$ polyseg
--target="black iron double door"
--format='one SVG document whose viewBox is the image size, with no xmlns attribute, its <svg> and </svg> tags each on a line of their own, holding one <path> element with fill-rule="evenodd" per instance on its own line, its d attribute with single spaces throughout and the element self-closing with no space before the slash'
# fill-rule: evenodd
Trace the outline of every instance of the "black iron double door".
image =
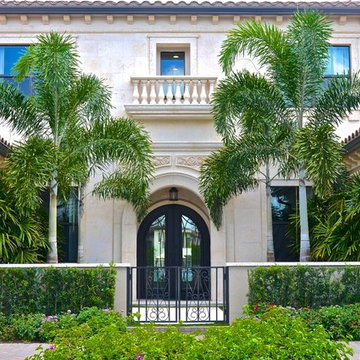
<svg viewBox="0 0 360 360">
<path fill-rule="evenodd" d="M 200 215 L 190 208 L 180 205 L 165 205 L 151 212 L 143 221 L 138 231 L 138 297 L 150 299 L 173 299 L 196 300 L 208 299 L 210 295 L 210 271 L 206 267 L 210 267 L 210 241 L 209 232 L 206 224 Z"/>
</svg>

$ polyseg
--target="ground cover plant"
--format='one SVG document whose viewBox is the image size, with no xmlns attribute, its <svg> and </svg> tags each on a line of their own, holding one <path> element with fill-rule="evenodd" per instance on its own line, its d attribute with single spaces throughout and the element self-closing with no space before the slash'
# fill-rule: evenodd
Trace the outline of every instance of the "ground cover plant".
<svg viewBox="0 0 360 360">
<path fill-rule="evenodd" d="M 249 271 L 249 304 L 262 303 L 272 304 L 285 306 L 318 308 L 323 306 L 352 304 L 360 301 L 360 267 L 352 266 L 338 267 L 334 268 L 328 267 L 292 266 L 272 266 L 270 267 L 259 267 Z"/>
<path fill-rule="evenodd" d="M 271 315 L 276 307 L 279 311 L 290 317 L 303 319 L 309 329 L 314 329 L 320 325 L 329 333 L 332 339 L 339 340 L 346 339 L 354 341 L 360 341 L 360 303 L 341 306 L 337 305 L 324 307 L 317 309 L 288 307 L 277 306 L 273 304 L 257 303 L 246 307 L 245 313 L 252 319 L 259 319 L 261 320 Z"/>
<path fill-rule="evenodd" d="M 76 314 L 70 309 L 57 315 L 47 315 L 38 313 L 32 314 L 14 314 L 10 316 L 6 316 L 0 312 L 0 341 L 12 341 L 17 340 L 49 342 L 53 340 L 61 330 L 72 330 L 76 331 L 76 328 L 82 328 L 85 323 L 88 334 L 96 333 L 105 327 L 110 325 L 121 331 L 125 331 L 127 326 L 134 322 L 132 317 L 124 317 L 122 313 L 115 312 L 110 309 L 100 309 L 96 307 L 85 308 Z"/>
<path fill-rule="evenodd" d="M 344 342 L 333 341 L 323 327 L 316 324 L 310 329 L 303 319 L 289 316 L 282 309 L 274 308 L 270 309 L 260 322 L 260 318 L 237 319 L 232 325 L 224 327 L 212 327 L 202 334 L 198 331 L 192 334 L 180 332 L 180 325 L 167 327 L 165 331 L 158 331 L 154 324 L 127 327 L 134 324 L 134 319 L 108 309 L 93 308 L 83 309 L 78 315 L 69 310 L 57 316 L 47 316 L 39 314 L 13 317 L 14 330 L 28 340 L 36 339 L 46 342 L 50 345 L 44 345 L 40 353 L 29 358 L 33 360 L 94 359 L 153 360 L 168 359 L 197 360 L 274 359 L 348 359 L 352 351 Z M 2 334 L 11 334 L 6 324 L 1 324 Z M 36 331 L 34 324 L 40 324 Z M 0 321 L 6 321 L 2 315 Z"/>
</svg>

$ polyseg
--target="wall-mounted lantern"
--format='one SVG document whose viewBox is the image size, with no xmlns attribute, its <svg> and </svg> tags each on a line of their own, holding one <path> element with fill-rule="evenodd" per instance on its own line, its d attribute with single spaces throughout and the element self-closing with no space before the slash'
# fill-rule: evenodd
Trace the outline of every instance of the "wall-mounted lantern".
<svg viewBox="0 0 360 360">
<path fill-rule="evenodd" d="M 169 200 L 172 201 L 177 201 L 178 199 L 178 189 L 176 187 L 172 187 L 169 191 Z"/>
</svg>

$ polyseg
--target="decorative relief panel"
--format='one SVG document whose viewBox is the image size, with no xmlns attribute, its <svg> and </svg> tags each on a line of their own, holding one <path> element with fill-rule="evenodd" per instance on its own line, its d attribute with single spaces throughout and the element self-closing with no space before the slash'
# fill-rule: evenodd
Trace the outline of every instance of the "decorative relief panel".
<svg viewBox="0 0 360 360">
<path fill-rule="evenodd" d="M 207 156 L 178 156 L 176 159 L 176 165 L 194 168 L 196 169 L 200 169 L 200 168 L 206 157 Z"/>
<path fill-rule="evenodd" d="M 154 161 L 154 165 L 155 167 L 170 166 L 171 164 L 171 157 L 169 156 L 157 156 L 159 157 L 155 157 Z"/>
</svg>

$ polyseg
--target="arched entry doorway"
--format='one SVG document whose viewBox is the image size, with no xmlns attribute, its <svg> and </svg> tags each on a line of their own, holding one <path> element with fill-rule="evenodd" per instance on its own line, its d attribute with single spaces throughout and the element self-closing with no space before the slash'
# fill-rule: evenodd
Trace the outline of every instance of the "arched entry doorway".
<svg viewBox="0 0 360 360">
<path fill-rule="evenodd" d="M 196 287 L 202 293 L 197 295 L 204 299 L 210 296 L 209 280 L 206 269 L 202 273 L 200 286 L 194 282 L 199 280 L 199 276 L 194 276 L 194 268 L 199 267 L 210 266 L 210 237 L 206 223 L 198 213 L 188 207 L 180 205 L 166 205 L 153 210 L 143 221 L 138 231 L 137 250 L 137 259 L 138 267 L 145 267 L 139 272 L 138 295 L 141 298 L 161 297 L 160 292 L 171 298 L 177 297 L 180 291 L 181 297 L 185 296 L 185 292 Z"/>
</svg>

